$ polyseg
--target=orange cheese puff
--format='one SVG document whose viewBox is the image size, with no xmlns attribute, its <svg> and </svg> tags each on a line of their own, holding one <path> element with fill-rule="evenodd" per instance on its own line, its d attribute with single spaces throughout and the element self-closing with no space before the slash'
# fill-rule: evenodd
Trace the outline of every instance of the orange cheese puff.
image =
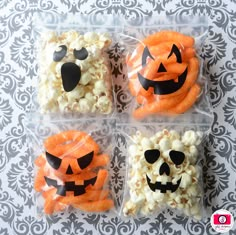
<svg viewBox="0 0 236 235">
<path fill-rule="evenodd" d="M 185 47 L 193 47 L 195 42 L 194 38 L 190 36 L 185 35 L 178 32 L 172 31 L 161 31 L 154 34 L 150 35 L 143 40 L 143 43 L 146 45 L 155 45 L 162 42 L 173 41 L 179 42 L 180 43 Z"/>
<path fill-rule="evenodd" d="M 201 89 L 199 85 L 197 84 L 195 84 L 189 91 L 185 98 L 179 104 L 172 108 L 168 110 L 168 113 L 180 114 L 183 113 L 189 109 L 195 102 L 201 91 Z"/>
<path fill-rule="evenodd" d="M 114 204 L 113 200 L 109 199 L 104 199 L 106 200 L 101 200 L 90 202 L 88 202 L 74 205 L 77 207 L 75 208 L 78 208 L 83 211 L 92 212 L 100 212 L 109 210 L 114 207 Z"/>
</svg>

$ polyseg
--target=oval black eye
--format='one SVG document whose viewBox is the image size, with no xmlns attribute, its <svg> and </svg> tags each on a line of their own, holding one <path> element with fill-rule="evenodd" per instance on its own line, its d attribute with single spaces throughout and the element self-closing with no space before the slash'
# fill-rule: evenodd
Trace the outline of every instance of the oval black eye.
<svg viewBox="0 0 236 235">
<path fill-rule="evenodd" d="M 185 158 L 185 154 L 184 153 L 179 151 L 171 150 L 169 154 L 170 157 L 172 161 L 175 165 L 179 165 L 183 163 L 181 162 L 183 162 Z"/>
<path fill-rule="evenodd" d="M 86 48 L 83 47 L 79 50 L 74 49 L 74 53 L 73 51 L 75 58 L 76 58 L 80 60 L 85 60 L 88 56 L 88 52 Z"/>
<path fill-rule="evenodd" d="M 144 154 L 145 158 L 148 163 L 152 164 L 156 161 L 157 161 L 160 155 L 160 151 L 157 149 L 149 149 L 151 150 L 146 150 Z"/>
<path fill-rule="evenodd" d="M 66 55 L 67 51 L 67 47 L 65 45 L 61 45 L 60 47 L 59 45 L 59 50 L 56 50 L 53 54 L 53 60 L 56 62 L 60 62 L 58 61 L 62 60 L 62 58 Z"/>
</svg>

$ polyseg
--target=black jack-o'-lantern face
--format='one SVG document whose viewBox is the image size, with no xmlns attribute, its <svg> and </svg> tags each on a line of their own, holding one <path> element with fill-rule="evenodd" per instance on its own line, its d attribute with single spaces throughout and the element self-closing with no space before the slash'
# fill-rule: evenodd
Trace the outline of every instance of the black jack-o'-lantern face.
<svg viewBox="0 0 236 235">
<path fill-rule="evenodd" d="M 61 67 L 61 74 L 63 87 L 66 92 L 70 92 L 71 91 L 76 87 L 80 80 L 81 76 L 81 71 L 80 67 L 76 64 L 72 62 L 65 62 Z M 67 47 L 64 45 L 60 45 L 58 49 L 59 50 L 54 51 L 53 56 L 53 61 L 58 62 L 60 61 L 66 56 L 67 52 Z M 79 60 L 85 60 L 88 56 L 88 52 L 86 48 L 83 47 L 79 50 L 74 49 L 73 52 L 75 58 Z"/>
<path fill-rule="evenodd" d="M 171 191 L 172 193 L 176 191 L 177 190 L 179 186 L 181 181 L 181 177 L 178 179 L 176 184 L 171 183 L 173 182 L 168 182 L 164 184 L 161 183 L 163 182 L 158 181 L 154 183 L 151 183 L 151 179 L 146 175 L 147 182 L 149 186 L 149 187 L 154 193 L 156 190 L 160 190 L 161 193 L 166 193 L 167 190 Z M 144 154 L 146 160 L 149 164 L 153 164 L 157 161 L 160 156 L 160 151 L 157 149 L 149 149 L 151 150 L 146 150 Z M 172 162 L 177 166 L 182 164 L 185 158 L 185 157 L 184 153 L 178 151 L 172 150 L 169 152 L 169 156 Z M 159 170 L 159 174 L 161 177 L 164 173 L 165 174 L 168 176 L 170 175 L 170 169 L 169 165 L 165 162 L 163 162 L 160 167 Z"/>
<path fill-rule="evenodd" d="M 66 175 L 71 175 L 76 174 L 78 170 L 82 170 L 89 166 L 93 159 L 94 153 L 93 151 L 77 159 L 68 159 L 62 159 L 51 154 L 47 152 L 46 153 L 46 158 L 49 165 L 55 170 L 60 170 L 60 172 Z M 78 196 L 83 194 L 87 192 L 85 190 L 88 185 L 94 185 L 96 181 L 97 177 L 94 177 L 90 179 L 84 180 L 84 181 L 83 185 L 77 185 L 75 181 L 67 181 L 62 185 L 58 184 L 57 180 L 51 178 L 47 176 L 43 176 L 46 182 L 49 187 L 52 186 L 57 189 L 57 194 L 62 196 L 66 196 L 66 192 L 70 191 L 74 192 L 74 196 Z"/>
<path fill-rule="evenodd" d="M 157 95 L 167 95 L 173 93 L 177 91 L 182 87 L 186 80 L 188 69 L 186 68 L 183 73 L 178 76 L 178 82 L 174 81 L 177 79 L 172 79 L 164 81 L 152 80 L 152 78 L 145 78 L 141 73 L 137 73 L 139 81 L 142 86 L 146 91 L 150 88 L 153 88 L 153 93 Z M 176 57 L 176 62 L 178 63 L 182 63 L 182 60 L 181 53 L 178 47 L 174 44 L 173 44 L 172 48 L 167 58 L 167 59 L 171 57 L 174 54 Z M 143 69 L 146 66 L 148 57 L 154 61 L 155 59 L 151 54 L 147 46 L 146 46 L 143 51 L 142 58 L 142 65 Z M 159 72 L 163 74 L 168 72 L 165 67 L 163 63 L 160 63 L 158 68 L 156 69 L 157 75 Z"/>
</svg>

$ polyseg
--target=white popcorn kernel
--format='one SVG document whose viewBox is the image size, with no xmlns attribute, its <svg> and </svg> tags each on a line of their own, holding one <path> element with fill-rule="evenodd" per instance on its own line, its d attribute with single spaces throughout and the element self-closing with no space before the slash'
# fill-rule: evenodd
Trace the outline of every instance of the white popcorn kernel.
<svg viewBox="0 0 236 235">
<path fill-rule="evenodd" d="M 178 132 L 174 130 L 170 130 L 169 135 L 171 140 L 180 140 L 180 136 Z"/>
<path fill-rule="evenodd" d="M 99 98 L 97 102 L 96 106 L 101 113 L 107 114 L 111 112 L 112 110 L 112 102 L 108 97 L 104 96 L 103 96 Z"/>
<path fill-rule="evenodd" d="M 184 145 L 180 140 L 176 139 L 174 141 L 173 139 L 172 145 L 172 149 L 177 151 L 184 152 Z"/>
<path fill-rule="evenodd" d="M 135 191 L 130 191 L 130 198 L 132 202 L 136 204 L 136 206 L 140 206 L 138 205 L 141 204 L 144 202 L 145 198 L 146 197 L 142 194 L 140 193 L 136 194 L 138 193 Z"/>
<path fill-rule="evenodd" d="M 93 42 L 98 41 L 99 38 L 97 33 L 93 32 L 88 32 L 84 34 L 84 40 L 91 43 L 91 42 L 95 43 Z"/>
<path fill-rule="evenodd" d="M 141 144 L 142 148 L 145 150 L 153 148 L 153 145 L 151 141 L 149 141 L 151 140 L 145 137 L 143 139 L 142 137 Z"/>
<path fill-rule="evenodd" d="M 92 107 L 91 108 L 91 104 L 87 99 L 83 98 L 79 100 L 79 108 L 81 113 L 86 113 L 90 111 Z"/>
<path fill-rule="evenodd" d="M 155 193 L 154 191 L 153 197 L 154 201 L 159 203 L 164 201 L 165 197 L 166 196 L 162 193 L 158 191 L 156 191 Z"/>
<path fill-rule="evenodd" d="M 183 136 L 182 139 L 183 143 L 188 146 L 192 145 L 196 145 L 200 144 L 202 137 L 202 136 L 200 132 L 196 132 L 191 130 L 187 131 L 186 131 Z"/>
<path fill-rule="evenodd" d="M 84 73 L 82 73 L 82 75 L 80 79 L 79 83 L 83 85 L 87 85 L 91 80 L 92 78 L 90 73 L 86 72 Z"/>
<path fill-rule="evenodd" d="M 128 152 L 131 156 L 133 155 L 134 157 L 137 153 L 138 149 L 136 145 L 131 145 L 130 147 L 129 145 Z"/>
<path fill-rule="evenodd" d="M 124 216 L 131 216 L 129 215 L 134 216 L 136 213 L 137 209 L 135 203 L 134 203 L 130 200 L 127 202 L 126 203 L 123 210 Z"/>
<path fill-rule="evenodd" d="M 59 63 L 55 64 L 55 72 L 57 77 L 61 77 L 61 68 L 64 62 L 57 62 Z"/>
<path fill-rule="evenodd" d="M 160 149 L 162 152 L 163 152 L 171 148 L 171 144 L 169 140 L 165 137 L 161 139 L 159 143 Z"/>
<path fill-rule="evenodd" d="M 192 183 L 191 176 L 186 173 L 182 173 L 181 178 L 182 176 L 181 181 L 179 187 L 183 188 L 187 188 L 188 185 L 190 185 L 191 181 Z"/>
<path fill-rule="evenodd" d="M 78 87 L 77 85 L 75 89 L 71 91 L 66 93 L 67 98 L 69 103 L 78 102 L 78 100 L 84 96 L 85 92 L 84 87 L 80 85 Z"/>
</svg>

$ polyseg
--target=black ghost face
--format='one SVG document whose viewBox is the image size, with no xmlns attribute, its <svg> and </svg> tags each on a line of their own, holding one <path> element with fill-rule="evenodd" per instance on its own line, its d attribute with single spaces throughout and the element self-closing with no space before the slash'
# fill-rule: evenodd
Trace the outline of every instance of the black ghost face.
<svg viewBox="0 0 236 235">
<path fill-rule="evenodd" d="M 181 88 L 185 82 L 187 75 L 188 69 L 187 71 L 187 67 L 184 72 L 179 76 L 178 77 L 178 82 L 176 82 L 172 79 L 173 80 L 161 81 L 154 81 L 144 77 L 144 76 L 139 73 L 138 74 L 138 78 L 140 83 L 145 90 L 148 90 L 151 86 L 154 90 L 154 94 L 159 95 L 163 95 L 170 94 L 175 92 Z M 172 56 L 173 53 L 176 57 L 177 61 L 177 63 L 182 63 L 182 59 L 181 54 L 178 47 L 174 44 L 173 45 L 170 54 L 169 53 L 168 58 Z M 147 47 L 145 47 L 142 57 L 142 67 L 146 67 L 146 62 L 148 57 L 152 59 L 153 60 L 155 60 L 151 54 L 150 53 Z M 157 67 L 157 73 L 163 73 L 167 72 L 167 71 L 163 64 L 161 62 L 158 69 Z"/>
<path fill-rule="evenodd" d="M 173 193 L 174 192 L 178 189 L 179 186 L 181 181 L 181 178 L 178 180 L 176 184 L 174 184 L 171 182 L 167 182 L 166 184 L 162 184 L 162 182 L 158 181 L 154 183 L 151 183 L 151 179 L 146 175 L 147 182 L 151 190 L 154 192 L 157 190 L 160 190 L 162 194 L 163 193 L 166 193 L 167 190 L 169 190 Z M 146 150 L 144 154 L 146 161 L 150 164 L 151 164 L 155 163 L 158 159 L 160 155 L 160 151 L 157 149 L 152 149 L 150 150 Z M 175 165 L 179 165 L 182 164 L 185 158 L 185 157 L 184 153 L 178 151 L 172 150 L 171 150 L 169 154 L 170 158 Z M 162 175 L 165 173 L 168 177 L 170 174 L 170 169 L 169 165 L 165 162 L 163 162 L 159 170 L 159 174 Z"/>
<path fill-rule="evenodd" d="M 44 176 L 46 182 L 48 186 L 52 186 L 56 188 L 57 190 L 57 194 L 62 196 L 66 196 L 66 192 L 69 191 L 73 191 L 75 196 L 81 195 L 85 193 L 85 189 L 89 184 L 94 185 L 96 181 L 97 177 L 92 178 L 87 180 L 84 180 L 84 184 L 82 185 L 75 185 L 77 184 L 73 181 L 69 181 L 65 182 L 64 183 L 63 185 L 59 185 L 55 179 L 52 179 L 46 176 Z M 75 169 L 72 169 L 71 165 L 67 162 L 63 162 L 63 159 L 61 159 L 47 152 L 46 153 L 46 157 L 47 161 L 52 168 L 59 171 L 61 166 L 64 169 L 66 169 L 66 172 L 60 172 L 63 174 L 69 175 L 74 174 Z M 79 169 L 84 169 L 88 166 L 89 166 L 93 159 L 94 153 L 95 152 L 91 152 L 81 157 L 77 159 L 76 159 Z"/>
<path fill-rule="evenodd" d="M 63 64 L 61 68 L 61 74 L 63 87 L 66 92 L 70 92 L 71 91 L 76 87 L 80 80 L 81 76 L 81 71 L 80 67 L 76 64 L 72 62 L 67 62 Z M 66 56 L 67 52 L 67 48 L 65 45 L 61 45 L 60 47 L 59 45 L 59 50 L 56 50 L 53 55 L 53 59 L 55 62 L 59 62 L 60 61 Z M 88 56 L 88 51 L 84 47 L 79 50 L 74 49 L 73 53 L 75 58 L 79 60 L 85 60 Z"/>
</svg>

